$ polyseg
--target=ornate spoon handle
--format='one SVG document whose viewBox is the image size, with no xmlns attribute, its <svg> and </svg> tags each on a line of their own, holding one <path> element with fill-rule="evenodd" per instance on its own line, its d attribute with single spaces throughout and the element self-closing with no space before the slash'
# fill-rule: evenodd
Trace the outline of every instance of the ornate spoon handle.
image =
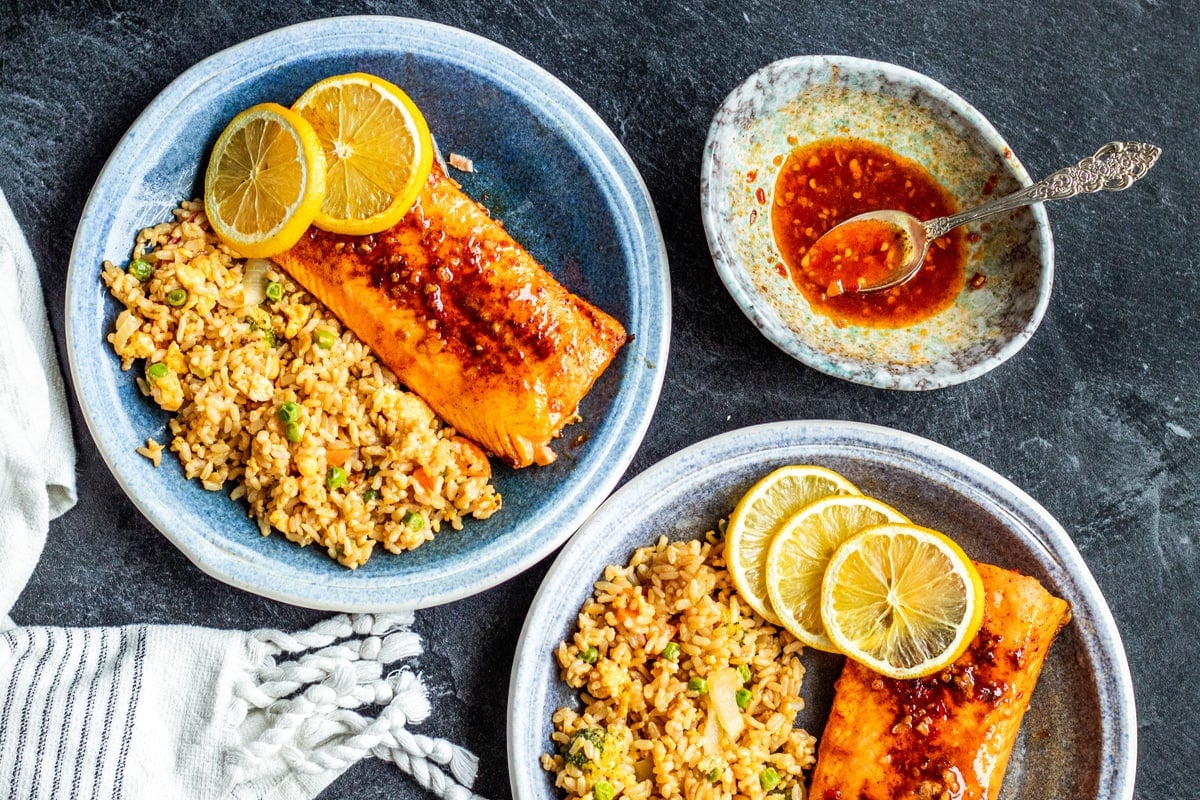
<svg viewBox="0 0 1200 800">
<path fill-rule="evenodd" d="M 940 237 L 955 227 L 992 215 L 1041 201 L 1063 199 L 1086 193 L 1123 190 L 1145 175 L 1161 155 L 1161 148 L 1151 144 L 1136 142 L 1111 142 L 1101 147 L 1095 154 L 1083 159 L 1075 165 L 1056 171 L 1044 179 L 1023 189 L 956 215 L 928 220 L 924 225 L 930 240 Z"/>
</svg>

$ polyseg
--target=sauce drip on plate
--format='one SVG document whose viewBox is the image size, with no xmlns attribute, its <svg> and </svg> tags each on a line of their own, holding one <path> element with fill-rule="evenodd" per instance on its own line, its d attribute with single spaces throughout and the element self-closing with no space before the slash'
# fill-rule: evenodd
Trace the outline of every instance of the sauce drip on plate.
<svg viewBox="0 0 1200 800">
<path fill-rule="evenodd" d="M 842 261 L 832 262 L 833 252 L 816 253 L 805 263 L 813 244 L 835 224 L 865 212 L 888 208 L 903 210 L 923 220 L 955 213 L 955 200 L 922 166 L 875 143 L 849 138 L 830 138 L 799 147 L 786 158 L 776 183 L 772 211 L 773 232 L 791 279 L 817 312 L 830 317 L 840 326 L 851 324 L 880 327 L 905 327 L 934 315 L 952 304 L 965 284 L 966 246 L 961 228 L 933 241 L 922 267 L 913 280 L 887 291 L 858 294 L 856 278 L 870 279 L 860 266 L 850 265 L 844 257 L 847 245 L 855 252 L 867 252 L 870 270 L 892 257 L 880 248 L 885 241 L 867 233 L 876 246 L 858 240 L 842 245 Z"/>
</svg>

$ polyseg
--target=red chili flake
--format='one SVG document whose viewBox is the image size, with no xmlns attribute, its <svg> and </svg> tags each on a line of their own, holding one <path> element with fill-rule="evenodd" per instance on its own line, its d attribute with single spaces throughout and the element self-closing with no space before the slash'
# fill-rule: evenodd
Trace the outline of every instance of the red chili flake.
<svg viewBox="0 0 1200 800">
<path fill-rule="evenodd" d="M 968 283 L 970 289 L 975 290 L 982 288 L 985 284 L 987 279 L 986 275 L 977 272 L 972 275 Z"/>
<path fill-rule="evenodd" d="M 765 191 L 763 187 L 759 187 L 755 192 L 755 196 L 758 202 L 762 204 L 766 202 L 766 195 Z"/>
</svg>

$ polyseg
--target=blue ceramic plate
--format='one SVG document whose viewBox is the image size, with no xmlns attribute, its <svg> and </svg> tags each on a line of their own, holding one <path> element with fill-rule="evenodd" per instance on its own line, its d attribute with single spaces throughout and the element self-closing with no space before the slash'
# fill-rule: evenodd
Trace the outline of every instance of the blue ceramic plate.
<svg viewBox="0 0 1200 800">
<path fill-rule="evenodd" d="M 778 465 L 812 462 L 841 472 L 864 491 L 889 503 L 916 522 L 942 530 L 956 539 L 973 558 L 1030 574 L 1073 606 L 1073 619 L 1053 644 L 1014 749 L 999 800 L 1044 800 L 1051 798 L 1129 800 L 1134 792 L 1136 727 L 1133 690 L 1123 647 L 1110 612 L 1083 560 L 1062 527 L 1028 495 L 989 469 L 939 444 L 894 430 L 863 424 L 819 421 L 774 423 L 730 432 L 691 446 L 638 475 L 606 501 L 564 548 L 544 580 L 528 614 L 517 649 L 510 686 L 508 714 L 508 753 L 513 796 L 528 800 L 552 800 L 560 796 L 538 762 L 541 754 L 550 751 L 551 715 L 559 706 L 579 704 L 573 692 L 560 680 L 553 650 L 575 630 L 578 612 L 607 564 L 626 564 L 635 549 L 653 543 L 661 534 L 675 540 L 698 537 L 713 529 L 751 485 Z M 796 723 L 818 737 L 823 730 L 842 658 L 808 649 L 804 653 L 806 707 Z"/>
<path fill-rule="evenodd" d="M 238 587 L 300 606 L 338 610 L 379 610 L 440 604 L 481 591 L 531 566 L 563 542 L 615 486 L 644 435 L 660 391 L 670 333 L 669 280 L 665 250 L 652 203 L 637 170 L 612 133 L 585 103 L 546 71 L 491 41 L 459 30 L 422 21 L 384 17 L 346 17 L 307 23 L 273 32 L 209 57 L 174 81 L 140 116 L 112 154 L 87 202 L 72 251 L 66 303 L 68 347 L 75 389 L 92 435 L 114 475 L 142 513 L 204 571 Z M 261 101 L 289 103 L 323 77 L 353 71 L 373 72 L 402 86 L 421 107 L 442 150 L 472 157 L 476 173 L 456 175 L 562 283 L 620 319 L 633 337 L 581 405 L 582 423 L 569 427 L 554 465 L 515 472 L 500 466 L 495 477 L 505 508 L 487 521 L 468 520 L 462 533 L 446 532 L 414 551 L 398 556 L 381 551 L 357 571 L 345 570 L 316 548 L 301 549 L 280 535 L 261 538 L 243 505 L 186 480 L 174 455 L 167 453 L 159 470 L 133 451 L 151 436 L 165 443 L 167 415 L 142 398 L 105 341 L 119 308 L 99 279 L 102 261 L 126 262 L 138 229 L 167 219 L 180 200 L 202 195 L 202 170 L 214 140 L 234 114 Z"/>
</svg>

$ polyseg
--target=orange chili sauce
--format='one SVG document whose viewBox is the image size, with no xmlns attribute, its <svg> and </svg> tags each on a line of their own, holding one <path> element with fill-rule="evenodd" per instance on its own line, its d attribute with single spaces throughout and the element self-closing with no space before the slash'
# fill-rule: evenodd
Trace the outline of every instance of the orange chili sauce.
<svg viewBox="0 0 1200 800">
<path fill-rule="evenodd" d="M 831 138 L 799 147 L 788 156 L 777 179 L 772 206 L 772 228 L 789 276 L 816 312 L 831 317 L 838 326 L 850 324 L 879 327 L 905 327 L 931 316 L 951 305 L 965 284 L 966 245 L 960 228 L 932 242 L 924 264 L 913 279 L 888 291 L 855 293 L 857 275 L 853 267 L 843 274 L 840 295 L 819 258 L 810 270 L 803 262 L 813 244 L 835 224 L 864 212 L 890 208 L 903 210 L 923 220 L 954 213 L 957 206 L 952 196 L 922 166 L 877 144 L 857 139 Z"/>
</svg>

